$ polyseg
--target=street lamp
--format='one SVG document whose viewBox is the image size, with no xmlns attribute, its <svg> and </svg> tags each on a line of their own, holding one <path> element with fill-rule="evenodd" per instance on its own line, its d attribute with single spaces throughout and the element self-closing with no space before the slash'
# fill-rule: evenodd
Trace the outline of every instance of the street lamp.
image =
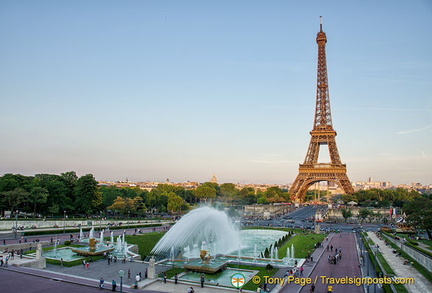
<svg viewBox="0 0 432 293">
<path fill-rule="evenodd" d="M 128 211 L 128 221 L 127 219 L 128 226 L 128 230 L 129 228 L 130 222 L 129 224 L 130 220 L 130 211 Z"/>
<path fill-rule="evenodd" d="M 64 221 L 63 219 L 64 225 L 64 229 L 63 234 L 65 234 L 65 224 L 66 214 L 66 210 L 64 210 Z"/>
<path fill-rule="evenodd" d="M 18 210 L 16 210 L 15 217 L 15 240 L 17 237 L 17 232 L 18 228 L 17 224 L 18 214 Z"/>
<path fill-rule="evenodd" d="M 125 273 L 124 270 L 119 270 L 118 275 L 120 278 L 120 293 L 122 293 L 122 279 Z"/>
</svg>

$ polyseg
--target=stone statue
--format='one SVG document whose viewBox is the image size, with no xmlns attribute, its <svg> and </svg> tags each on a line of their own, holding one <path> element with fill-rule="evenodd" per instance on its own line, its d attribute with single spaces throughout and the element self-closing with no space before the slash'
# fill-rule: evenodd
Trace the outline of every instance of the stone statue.
<svg viewBox="0 0 432 293">
<path fill-rule="evenodd" d="M 154 279 L 155 277 L 155 261 L 154 256 L 152 256 L 149 262 L 148 273 L 148 278 L 150 279 Z"/>
<path fill-rule="evenodd" d="M 42 253 L 42 244 L 40 243 L 37 244 L 36 255 L 36 259 L 41 259 Z"/>
</svg>

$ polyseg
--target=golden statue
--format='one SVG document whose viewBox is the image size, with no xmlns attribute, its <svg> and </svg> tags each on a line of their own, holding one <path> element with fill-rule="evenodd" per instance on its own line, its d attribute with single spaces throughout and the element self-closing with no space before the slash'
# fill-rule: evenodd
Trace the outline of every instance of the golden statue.
<svg viewBox="0 0 432 293">
<path fill-rule="evenodd" d="M 211 258 L 210 253 L 209 255 L 207 250 L 200 250 L 200 258 L 202 259 L 202 263 L 204 264 L 208 264 Z"/>
</svg>

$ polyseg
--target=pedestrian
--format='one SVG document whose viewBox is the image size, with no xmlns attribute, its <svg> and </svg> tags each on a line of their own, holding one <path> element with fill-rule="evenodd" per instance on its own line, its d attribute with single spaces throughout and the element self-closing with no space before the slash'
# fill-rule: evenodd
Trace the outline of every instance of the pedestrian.
<svg viewBox="0 0 432 293">
<path fill-rule="evenodd" d="M 304 269 L 302 265 L 300 268 L 300 276 L 303 276 L 303 271 Z"/>
<path fill-rule="evenodd" d="M 131 274 L 130 269 L 128 269 L 128 280 L 130 280 L 130 278 Z"/>
<path fill-rule="evenodd" d="M 149 278 L 148 277 L 148 270 L 146 267 L 145 274 L 145 279 Z"/>
<path fill-rule="evenodd" d="M 140 280 L 140 277 L 138 273 L 135 278 L 137 284 Z"/>
<path fill-rule="evenodd" d="M 89 262 L 86 262 L 85 266 L 87 270 L 88 268 L 89 270 Z"/>
<path fill-rule="evenodd" d="M 163 272 L 163 282 L 166 283 L 167 277 L 165 272 Z"/>
<path fill-rule="evenodd" d="M 116 282 L 113 278 L 112 283 L 112 291 L 116 291 L 116 285 L 117 287 Z"/>
<path fill-rule="evenodd" d="M 177 272 L 174 276 L 175 284 L 178 284 L 178 275 Z"/>
<path fill-rule="evenodd" d="M 313 293 L 315 290 L 315 286 L 316 285 L 312 284 L 310 289 L 310 293 Z"/>
<path fill-rule="evenodd" d="M 6 245 L 6 241 L 7 240 L 3 239 L 3 245 Z"/>
<path fill-rule="evenodd" d="M 101 291 L 104 287 L 104 280 L 101 276 L 100 281 L 99 288 Z"/>
<path fill-rule="evenodd" d="M 63 257 L 62 259 L 61 257 L 60 262 L 61 267 L 63 267 Z"/>
<path fill-rule="evenodd" d="M 333 246 L 332 244 L 330 248 L 331 250 L 332 252 L 333 250 Z"/>
<path fill-rule="evenodd" d="M 204 287 L 204 283 L 205 279 L 203 274 L 202 274 L 200 279 L 201 287 L 202 289 Z"/>
<path fill-rule="evenodd" d="M 313 257 L 311 255 L 310 259 L 313 264 Z"/>
<path fill-rule="evenodd" d="M 86 260 L 83 260 L 82 263 L 84 269 L 86 265 Z"/>
</svg>

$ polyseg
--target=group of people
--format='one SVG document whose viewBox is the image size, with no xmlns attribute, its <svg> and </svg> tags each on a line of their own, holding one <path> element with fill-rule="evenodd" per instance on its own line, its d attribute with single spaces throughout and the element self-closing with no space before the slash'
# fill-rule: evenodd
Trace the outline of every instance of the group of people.
<svg viewBox="0 0 432 293">
<path fill-rule="evenodd" d="M 101 276 L 99 283 L 99 288 L 100 290 L 104 289 L 104 284 L 105 282 L 103 278 Z M 115 280 L 113 279 L 111 283 L 112 287 L 111 286 L 111 291 L 116 291 L 116 289 L 117 285 Z"/>
</svg>

